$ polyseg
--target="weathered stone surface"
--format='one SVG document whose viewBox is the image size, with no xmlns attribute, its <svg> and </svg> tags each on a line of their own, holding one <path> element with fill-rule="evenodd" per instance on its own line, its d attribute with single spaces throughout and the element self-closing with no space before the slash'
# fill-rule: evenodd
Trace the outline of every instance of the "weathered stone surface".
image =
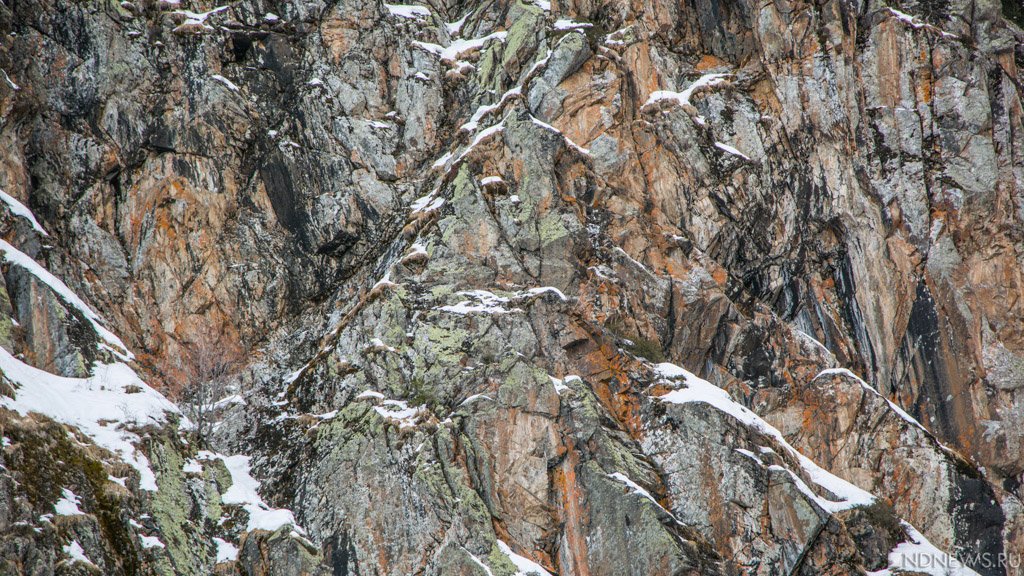
<svg viewBox="0 0 1024 576">
<path fill-rule="evenodd" d="M 553 574 L 846 574 L 887 569 L 893 547 L 910 539 L 906 520 L 938 547 L 970 557 L 1023 551 L 1024 265 L 1020 14 L 992 0 L 776 2 L 574 0 L 395 6 L 372 1 L 194 3 L 33 0 L 0 7 L 0 186 L 36 215 L 46 237 L 9 203 L 0 213 L 2 238 L 66 281 L 135 352 L 134 369 L 167 393 L 199 404 L 213 431 L 184 442 L 185 424 L 139 432 L 160 490 L 147 492 L 124 462 L 40 416 L 0 415 L 5 441 L 0 479 L 0 570 L 37 574 L 517 574 L 528 561 Z M 29 365 L 63 376 L 87 376 L 97 362 L 118 358 L 75 307 L 8 258 L 0 298 L 0 345 Z M 223 503 L 237 478 L 199 447 L 249 455 L 267 505 L 289 508 L 300 526 L 251 530 L 243 507 Z M 660 361 L 681 365 L 727 392 L 734 401 L 667 402 L 665 394 L 698 389 L 696 382 L 659 373 Z M 843 507 L 798 454 L 877 496 L 870 504 Z M 83 497 L 84 514 L 43 521 L 64 487 Z M 219 562 L 216 538 L 239 547 L 237 560 Z M 96 567 L 72 559 L 64 548 L 73 539 Z M 1013 574 L 976 561 L 980 574 Z M 36 465 L 26 454 L 49 447 Z M 0 394 L 18 395 L 8 377 Z"/>
</svg>

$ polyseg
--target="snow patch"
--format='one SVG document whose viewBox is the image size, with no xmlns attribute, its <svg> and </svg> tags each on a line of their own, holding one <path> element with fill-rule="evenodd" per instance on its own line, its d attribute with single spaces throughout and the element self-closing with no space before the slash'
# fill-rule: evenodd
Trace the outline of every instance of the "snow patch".
<svg viewBox="0 0 1024 576">
<path fill-rule="evenodd" d="M 967 567 L 955 557 L 942 551 L 932 544 L 909 523 L 901 522 L 902 527 L 908 539 L 894 547 L 888 555 L 889 567 L 878 571 L 868 572 L 868 576 L 891 576 L 908 572 L 927 574 L 933 576 L 978 576 L 977 572 Z"/>
<path fill-rule="evenodd" d="M 114 453 L 139 472 L 141 490 L 157 491 L 155 475 L 150 468 L 148 459 L 133 446 L 140 438 L 128 428 L 153 424 L 162 426 L 168 413 L 180 416 L 178 408 L 158 392 L 149 387 L 125 364 L 101 364 L 93 366 L 93 375 L 87 378 L 72 378 L 56 376 L 23 363 L 0 347 L 0 372 L 16 386 L 15 398 L 0 398 L 0 405 L 24 415 L 34 412 L 76 427 L 91 438 L 97 445 Z M 183 426 L 190 426 L 187 419 L 182 422 Z"/>
<path fill-rule="evenodd" d="M 502 121 L 479 132 L 470 144 L 458 157 L 456 161 L 460 161 L 474 149 L 479 144 L 493 135 L 504 131 L 504 117 Z"/>
<path fill-rule="evenodd" d="M 370 399 L 371 398 L 383 400 L 385 397 L 382 393 L 372 390 L 367 390 L 362 392 L 355 396 L 356 400 Z"/>
<path fill-rule="evenodd" d="M 459 34 L 469 14 L 463 15 L 460 19 L 454 22 L 445 23 L 445 28 L 450 36 L 455 36 Z"/>
<path fill-rule="evenodd" d="M 379 405 L 374 407 L 374 410 L 381 416 L 396 423 L 402 429 L 414 427 L 420 415 L 425 412 L 424 408 L 419 406 L 411 407 L 405 401 L 389 399 L 384 401 Z"/>
<path fill-rule="evenodd" d="M 96 334 L 111 347 L 112 351 L 125 359 L 132 359 L 133 355 L 118 337 L 101 325 L 101 317 L 95 312 L 60 280 L 53 275 L 34 260 L 4 240 L 0 240 L 0 249 L 4 254 L 4 261 L 18 266 L 24 269 L 50 288 L 62 301 L 78 310 L 92 326 Z"/>
<path fill-rule="evenodd" d="M 211 78 L 221 83 L 227 87 L 231 91 L 237 93 L 241 91 L 238 86 L 224 76 L 217 74 L 211 76 Z"/>
<path fill-rule="evenodd" d="M 237 560 L 239 550 L 234 544 L 219 538 L 214 537 L 213 541 L 217 548 L 216 557 L 216 563 L 229 562 Z"/>
<path fill-rule="evenodd" d="M 56 516 L 65 516 L 80 515 L 84 514 L 79 507 L 81 503 L 80 498 L 67 488 L 62 488 L 62 498 L 55 503 L 54 507 Z"/>
<path fill-rule="evenodd" d="M 554 29 L 560 31 L 579 29 L 584 29 L 593 27 L 592 23 L 577 22 L 570 19 L 560 18 L 554 22 Z"/>
<path fill-rule="evenodd" d="M 535 296 L 547 293 L 555 294 L 561 301 L 568 301 L 567 297 L 557 288 L 549 286 L 538 287 L 527 289 L 524 293 L 529 296 Z"/>
<path fill-rule="evenodd" d="M 72 542 L 62 547 L 63 550 L 72 560 L 80 562 L 96 567 L 94 563 L 86 557 L 84 550 L 77 540 L 72 540 Z"/>
<path fill-rule="evenodd" d="M 648 491 L 637 484 L 621 472 L 615 472 L 607 476 L 618 481 L 631 488 L 633 492 L 657 504 L 658 504 L 654 498 Z"/>
<path fill-rule="evenodd" d="M 527 558 L 517 554 L 502 540 L 497 540 L 497 544 L 501 552 L 506 555 L 515 567 L 517 571 L 514 576 L 551 576 L 551 574 L 538 564 Z"/>
<path fill-rule="evenodd" d="M 727 144 L 719 142 L 715 142 L 715 146 L 720 149 L 728 153 L 742 158 L 746 160 L 750 160 L 750 157 L 744 154 L 735 148 Z"/>
<path fill-rule="evenodd" d="M 172 14 L 185 16 L 185 21 L 174 29 L 175 32 L 187 29 L 198 25 L 207 30 L 213 30 L 213 28 L 205 23 L 208 17 L 214 14 L 227 10 L 231 6 L 225 5 L 213 9 L 209 11 L 200 13 L 194 12 L 187 10 L 177 10 L 170 12 Z"/>
<path fill-rule="evenodd" d="M 523 311 L 518 308 L 507 309 L 505 305 L 512 301 L 507 297 L 498 296 L 486 290 L 459 291 L 457 295 L 468 296 L 475 301 L 464 300 L 454 305 L 441 306 L 434 309 L 456 314 L 507 314 Z"/>
<path fill-rule="evenodd" d="M 470 552 L 464 546 L 463 550 L 467 553 L 474 563 L 478 565 L 484 572 L 488 576 L 494 576 L 490 568 L 477 557 Z"/>
<path fill-rule="evenodd" d="M 803 480 L 788 469 L 774 464 L 768 468 L 788 473 L 802 493 L 830 514 L 859 506 L 869 505 L 876 500 L 873 495 L 823 469 L 790 445 L 778 430 L 744 407 L 734 402 L 725 391 L 696 376 L 682 368 L 669 363 L 662 363 L 654 367 L 655 372 L 667 378 L 684 380 L 687 389 L 672 391 L 658 398 L 664 401 L 675 403 L 704 402 L 723 412 L 732 416 L 742 423 L 775 439 L 777 443 L 795 457 L 806 474 L 816 484 L 839 499 L 831 500 L 819 496 L 810 489 Z M 889 568 L 868 574 L 872 576 L 891 576 L 896 573 L 912 570 L 936 576 L 956 575 L 961 576 L 977 576 L 975 572 L 958 563 L 955 559 L 934 546 L 909 523 L 900 521 L 909 540 L 896 546 L 889 554 Z M 846 369 L 833 369 L 824 371 L 818 375 L 841 374 L 853 377 L 870 390 L 875 391 Z M 736 449 L 740 453 L 761 462 L 759 458 L 748 450 Z M 760 447 L 762 453 L 775 452 L 770 447 Z M 929 558 L 931 562 L 921 562 Z"/>
<path fill-rule="evenodd" d="M 286 525 L 291 525 L 301 533 L 305 533 L 296 523 L 293 513 L 289 510 L 272 508 L 265 503 L 258 492 L 261 483 L 252 477 L 250 471 L 250 457 L 243 455 L 226 456 L 204 451 L 198 455 L 203 459 L 219 459 L 223 461 L 231 476 L 232 484 L 224 493 L 221 499 L 224 504 L 241 506 L 249 515 L 247 531 L 259 530 L 274 531 Z"/>
<path fill-rule="evenodd" d="M 522 90 L 518 85 L 503 94 L 498 100 L 497 104 L 488 104 L 478 107 L 473 113 L 468 122 L 459 127 L 459 130 L 465 130 L 470 133 L 478 128 L 483 117 L 501 108 L 509 98 L 522 94 Z"/>
<path fill-rule="evenodd" d="M 564 380 L 549 376 L 554 388 L 557 395 L 561 396 L 562 393 L 571 389 L 564 383 Z"/>
<path fill-rule="evenodd" d="M 675 100 L 681 105 L 689 105 L 691 97 L 696 90 L 717 85 L 723 83 L 732 74 L 718 73 L 713 73 L 704 75 L 697 79 L 681 92 L 663 90 L 652 92 L 643 107 L 652 105 L 662 100 Z"/>
<path fill-rule="evenodd" d="M 463 406 L 478 400 L 488 400 L 493 401 L 493 398 L 485 394 L 475 394 L 468 397 L 459 404 L 459 406 Z"/>
<path fill-rule="evenodd" d="M 568 145 L 584 155 L 591 155 L 589 150 L 578 145 L 556 128 L 542 121 L 531 115 L 531 121 L 535 124 L 545 129 L 561 135 Z"/>
<path fill-rule="evenodd" d="M 815 463 L 794 448 L 787 442 L 779 431 L 750 410 L 732 400 L 726 391 L 696 376 L 682 368 L 669 363 L 662 363 L 655 366 L 655 372 L 666 378 L 683 381 L 687 388 L 673 391 L 658 397 L 661 401 L 678 404 L 697 402 L 708 404 L 749 427 L 775 439 L 779 445 L 784 447 L 799 462 L 802 469 L 815 484 L 835 496 L 838 500 L 831 500 L 818 496 L 809 490 L 805 492 L 824 510 L 834 513 L 854 507 L 868 505 L 875 501 L 875 497 L 867 492 L 821 468 Z M 798 485 L 803 482 L 794 475 Z"/>
<path fill-rule="evenodd" d="M 406 5 L 384 4 L 385 7 L 392 16 L 410 19 L 418 19 L 422 17 L 429 17 L 431 13 L 429 9 L 426 7 L 418 5 Z"/>
<path fill-rule="evenodd" d="M 19 201 L 2 190 L 0 190 L 0 199 L 6 204 L 13 215 L 24 218 L 31 224 L 32 228 L 43 236 L 49 236 L 36 219 L 31 211 Z"/>
<path fill-rule="evenodd" d="M 925 22 L 916 17 L 898 10 L 890 7 L 886 9 L 899 20 L 915 29 L 922 29 L 932 30 L 938 32 L 944 37 L 957 38 L 957 36 Z"/>
<path fill-rule="evenodd" d="M 825 376 L 841 375 L 854 380 L 866 391 L 887 402 L 892 411 L 896 413 L 901 418 L 910 424 L 918 428 L 930 436 L 930 432 L 917 420 L 900 407 L 880 394 L 875 388 L 871 386 L 851 371 L 844 368 L 833 368 L 824 370 L 817 374 L 812 380 Z"/>
<path fill-rule="evenodd" d="M 164 543 L 157 537 L 153 536 L 149 536 L 139 535 L 139 537 L 141 544 L 144 549 L 160 548 L 161 549 L 165 548 Z"/>
<path fill-rule="evenodd" d="M 12 90 L 19 91 L 21 90 L 21 87 L 13 81 L 6 71 L 0 68 L 0 73 L 2 73 L 4 77 L 5 81 Z"/>
<path fill-rule="evenodd" d="M 444 47 L 436 44 L 418 41 L 412 41 L 413 45 L 438 56 L 443 60 L 453 62 L 463 55 L 480 49 L 490 40 L 504 41 L 507 36 L 507 31 L 497 31 L 482 37 L 473 39 L 453 39 L 448 47 Z"/>
<path fill-rule="evenodd" d="M 432 168 L 443 168 L 447 163 L 453 156 L 453 152 L 447 152 L 439 158 L 433 163 Z"/>
</svg>

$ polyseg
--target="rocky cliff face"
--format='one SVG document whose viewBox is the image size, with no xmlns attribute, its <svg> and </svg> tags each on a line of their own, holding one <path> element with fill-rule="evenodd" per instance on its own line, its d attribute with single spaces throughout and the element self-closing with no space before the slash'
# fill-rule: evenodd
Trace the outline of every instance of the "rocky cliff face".
<svg viewBox="0 0 1024 576">
<path fill-rule="evenodd" d="M 1024 561 L 1024 75 L 1024 11 L 1008 0 L 832 0 L 826 1 L 608 0 L 382 3 L 372 0 L 208 3 L 29 0 L 0 5 L 0 204 L 4 259 L 0 303 L 0 574 L 424 574 L 505 575 L 978 573 L 1020 575 Z"/>
</svg>

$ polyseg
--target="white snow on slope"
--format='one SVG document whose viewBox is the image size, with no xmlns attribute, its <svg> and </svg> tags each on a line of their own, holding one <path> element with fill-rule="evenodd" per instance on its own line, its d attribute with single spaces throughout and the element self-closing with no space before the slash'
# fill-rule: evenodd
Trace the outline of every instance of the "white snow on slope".
<svg viewBox="0 0 1024 576">
<path fill-rule="evenodd" d="M 407 402 L 400 400 L 388 399 L 383 401 L 380 405 L 374 407 L 374 410 L 381 416 L 396 423 L 400 429 L 415 427 L 419 417 L 425 410 L 420 406 L 410 407 Z"/>
<path fill-rule="evenodd" d="M 496 295 L 485 290 L 460 291 L 456 294 L 469 297 L 473 300 L 463 300 L 456 304 L 437 307 L 436 310 L 457 314 L 506 314 L 522 311 L 517 308 L 508 309 L 504 306 L 510 302 L 509 298 Z"/>
<path fill-rule="evenodd" d="M 833 368 L 824 370 L 817 374 L 812 380 L 825 376 L 841 375 L 854 380 L 866 391 L 887 402 L 891 410 L 907 422 L 930 435 L 926 428 L 922 424 L 900 407 L 880 394 L 875 388 L 871 386 L 851 371 L 844 368 Z"/>
<path fill-rule="evenodd" d="M 185 16 L 185 21 L 174 29 L 175 31 L 184 30 L 191 26 L 200 26 L 207 30 L 213 30 L 213 28 L 205 23 L 206 19 L 212 15 L 227 10 L 231 6 L 224 5 L 202 13 L 193 12 L 188 10 L 176 10 L 170 13 Z"/>
<path fill-rule="evenodd" d="M 141 546 L 145 549 L 158 548 L 162 549 L 166 547 L 163 542 L 157 537 L 153 536 L 149 536 L 139 535 Z"/>
<path fill-rule="evenodd" d="M 482 105 L 477 108 L 469 121 L 460 126 L 459 130 L 473 132 L 479 127 L 479 123 L 482 118 L 498 109 L 504 105 L 506 101 L 516 96 L 521 95 L 521 87 L 517 86 L 504 93 L 497 103 L 493 104 Z"/>
<path fill-rule="evenodd" d="M 48 236 L 48 234 L 42 227 L 36 219 L 31 211 L 19 201 L 2 190 L 0 190 L 0 198 L 8 207 L 13 215 L 27 219 L 34 230 L 38 232 L 43 236 Z"/>
<path fill-rule="evenodd" d="M 478 400 L 484 400 L 493 401 L 493 398 L 485 394 L 473 394 L 460 402 L 459 406 L 464 406 L 470 403 L 474 402 Z"/>
<path fill-rule="evenodd" d="M 426 7 L 418 5 L 406 5 L 384 4 L 385 7 L 392 16 L 400 17 L 410 19 L 417 19 L 421 17 L 430 17 L 430 10 Z"/>
<path fill-rule="evenodd" d="M 655 372 L 668 379 L 684 380 L 686 388 L 673 391 L 659 397 L 662 401 L 679 404 L 694 402 L 705 403 L 731 416 L 745 425 L 773 438 L 796 458 L 807 475 L 813 482 L 837 497 L 835 501 L 810 494 L 817 503 L 825 510 L 832 513 L 863 505 L 869 505 L 875 501 L 875 497 L 867 492 L 819 467 L 818 465 L 789 445 L 780 432 L 753 412 L 732 400 L 727 392 L 716 386 L 671 363 L 662 363 L 655 366 Z"/>
<path fill-rule="evenodd" d="M 187 20 L 199 23 L 204 23 L 207 18 L 211 15 L 227 10 L 230 6 L 225 5 L 223 6 L 217 7 L 209 11 L 200 13 L 187 10 L 176 10 L 170 13 L 185 16 Z"/>
<path fill-rule="evenodd" d="M 609 477 L 631 488 L 633 492 L 657 504 L 657 502 L 650 493 L 621 472 L 616 472 L 608 475 Z"/>
<path fill-rule="evenodd" d="M 58 516 L 66 516 L 79 515 L 84 514 L 79 507 L 81 503 L 80 498 L 67 488 L 62 488 L 62 498 L 56 502 L 54 506 L 55 512 Z"/>
<path fill-rule="evenodd" d="M 554 29 L 560 31 L 579 29 L 584 29 L 593 27 L 592 23 L 577 22 L 566 18 L 560 18 L 554 22 Z"/>
<path fill-rule="evenodd" d="M 241 91 L 238 86 L 224 76 L 217 74 L 211 76 L 211 78 L 221 83 L 231 91 L 237 93 Z"/>
<path fill-rule="evenodd" d="M 167 413 L 180 415 L 178 408 L 158 392 L 149 387 L 125 364 L 98 364 L 93 367 L 93 375 L 82 379 L 57 376 L 25 364 L 0 347 L 0 372 L 16 386 L 15 398 L 0 397 L 0 405 L 25 415 L 31 412 L 39 413 L 61 422 L 77 427 L 98 445 L 114 453 L 138 471 L 142 490 L 157 491 L 156 478 L 145 455 L 135 449 L 134 444 L 140 437 L 124 427 L 165 423 Z M 187 420 L 183 420 L 183 427 L 188 425 Z"/>
<path fill-rule="evenodd" d="M 231 475 L 232 483 L 220 498 L 224 504 L 241 506 L 249 515 L 247 531 L 260 530 L 274 531 L 283 526 L 290 525 L 300 534 L 305 533 L 297 524 L 291 510 L 273 508 L 266 504 L 258 492 L 261 483 L 252 477 L 250 471 L 250 460 L 248 456 L 242 455 L 227 456 L 206 451 L 201 451 L 198 456 L 200 459 L 209 460 L 221 459 Z"/>
<path fill-rule="evenodd" d="M 560 396 L 564 392 L 571 389 L 564 383 L 564 380 L 557 378 L 553 376 L 549 376 L 555 390 L 556 394 Z"/>
<path fill-rule="evenodd" d="M 462 548 L 475 564 L 482 569 L 487 576 L 494 576 L 490 568 L 476 556 L 464 547 Z"/>
<path fill-rule="evenodd" d="M 589 149 L 583 148 L 566 136 L 559 130 L 551 125 L 544 122 L 531 115 L 531 121 L 536 125 L 560 135 L 561 135 L 567 144 L 581 153 L 585 155 L 590 155 Z"/>
<path fill-rule="evenodd" d="M 214 537 L 213 540 L 217 548 L 216 557 L 216 563 L 229 562 L 237 560 L 239 550 L 234 544 L 219 538 Z"/>
<path fill-rule="evenodd" d="M 661 100 L 675 100 L 681 105 L 690 104 L 690 99 L 695 90 L 702 88 L 714 86 L 723 82 L 731 75 L 723 73 L 713 73 L 702 76 L 696 80 L 681 92 L 662 90 L 652 92 L 643 106 L 646 107 L 655 103 Z"/>
<path fill-rule="evenodd" d="M 945 31 L 937 27 L 920 20 L 916 17 L 898 10 L 890 7 L 886 9 L 895 16 L 900 21 L 916 29 L 920 29 L 922 28 L 937 31 L 944 37 L 957 38 L 956 35 Z"/>
<path fill-rule="evenodd" d="M 30 257 L 14 247 L 6 241 L 0 240 L 0 251 L 4 252 L 4 261 L 18 266 L 24 269 L 50 288 L 62 301 L 78 310 L 92 326 L 97 335 L 110 346 L 111 351 L 125 359 L 134 358 L 131 353 L 119 338 L 103 326 L 101 318 L 83 301 L 60 280 L 54 276 Z"/>
<path fill-rule="evenodd" d="M 96 565 L 85 555 L 84 550 L 77 540 L 73 540 L 71 543 L 62 547 L 63 550 L 72 560 L 80 562 L 96 567 Z"/>
<path fill-rule="evenodd" d="M 504 131 L 504 125 L 505 119 L 503 118 L 500 122 L 477 133 L 470 145 L 466 147 L 466 149 L 460 153 L 456 160 L 456 162 L 460 161 L 474 149 L 479 144 L 491 136 Z"/>
<path fill-rule="evenodd" d="M 527 558 L 517 554 L 502 540 L 497 540 L 497 543 L 502 553 L 506 555 L 516 568 L 517 570 L 514 576 L 551 576 L 551 574 L 538 564 Z"/>
<path fill-rule="evenodd" d="M 976 572 L 966 566 L 954 556 L 944 552 L 933 545 L 910 524 L 902 522 L 902 526 L 910 541 L 899 543 L 888 555 L 889 567 L 878 571 L 868 572 L 868 576 L 891 576 L 908 572 L 926 574 L 933 576 L 979 576 Z"/>
<path fill-rule="evenodd" d="M 4 69 L 0 69 L 0 73 L 2 73 L 5 81 L 12 90 L 19 91 L 21 90 L 21 87 L 15 83 Z"/>
<path fill-rule="evenodd" d="M 728 153 L 742 158 L 746 160 L 750 160 L 749 157 L 730 145 L 719 142 L 715 142 L 715 146 L 720 149 Z"/>
<path fill-rule="evenodd" d="M 371 398 L 383 400 L 385 397 L 382 393 L 372 390 L 366 390 L 356 395 L 354 399 L 358 400 L 369 399 Z"/>
<path fill-rule="evenodd" d="M 454 36 L 459 34 L 469 14 L 464 15 L 458 20 L 454 22 L 445 23 L 445 27 L 450 36 Z"/>
<path fill-rule="evenodd" d="M 454 156 L 452 152 L 449 151 L 444 154 L 435 161 L 432 165 L 433 168 L 443 168 L 447 163 Z"/>
<path fill-rule="evenodd" d="M 465 54 L 481 48 L 491 39 L 502 41 L 507 37 L 507 31 L 496 31 L 482 37 L 473 39 L 453 39 L 448 47 L 444 47 L 436 44 L 418 41 L 412 41 L 413 45 L 438 56 L 443 60 L 451 61 L 455 61 L 461 56 Z"/>
<path fill-rule="evenodd" d="M 456 292 L 461 296 L 467 296 L 471 299 L 461 301 L 456 304 L 436 307 L 435 310 L 458 314 L 506 314 L 523 312 L 521 308 L 510 308 L 506 306 L 516 300 L 526 299 L 549 293 L 553 294 L 563 301 L 567 301 L 567 297 L 558 289 L 554 287 L 546 286 L 532 288 L 516 292 L 509 297 L 499 296 L 487 290 L 480 289 Z"/>
<path fill-rule="evenodd" d="M 703 402 L 733 417 L 745 425 L 775 439 L 777 443 L 795 457 L 803 470 L 814 483 L 839 499 L 831 500 L 819 496 L 809 489 L 802 479 L 780 465 L 770 467 L 790 474 L 799 489 L 829 514 L 859 506 L 871 505 L 876 500 L 873 495 L 823 469 L 790 445 L 778 430 L 751 411 L 733 401 L 726 391 L 671 363 L 662 363 L 654 366 L 655 372 L 665 378 L 683 380 L 687 388 L 673 391 L 659 397 L 662 401 L 680 404 L 692 402 Z M 889 554 L 890 568 L 902 568 L 909 565 L 904 562 L 918 558 L 914 554 L 930 554 L 937 558 L 945 555 L 907 522 L 902 522 L 910 542 L 901 543 Z M 954 572 L 945 572 L 944 567 L 938 571 L 921 571 L 938 576 L 949 574 L 960 576 L 977 576 L 975 572 L 963 567 Z M 889 570 L 881 570 L 871 576 L 888 576 L 893 573 Z"/>
<path fill-rule="evenodd" d="M 567 297 L 557 288 L 550 286 L 546 286 L 542 287 L 537 287 L 528 289 L 521 293 L 528 296 L 535 296 L 547 293 L 551 293 L 557 296 L 561 301 L 568 301 Z"/>
<path fill-rule="evenodd" d="M 666 513 L 670 517 L 675 519 L 675 516 L 661 505 L 649 492 L 624 474 L 620 472 L 616 472 L 608 475 L 609 477 L 629 487 L 634 493 L 648 500 L 652 503 L 659 509 Z"/>
<path fill-rule="evenodd" d="M 435 191 L 428 195 L 417 199 L 411 204 L 410 209 L 413 214 L 421 212 L 426 213 L 439 209 L 445 204 L 445 200 L 443 197 L 437 196 Z"/>
</svg>

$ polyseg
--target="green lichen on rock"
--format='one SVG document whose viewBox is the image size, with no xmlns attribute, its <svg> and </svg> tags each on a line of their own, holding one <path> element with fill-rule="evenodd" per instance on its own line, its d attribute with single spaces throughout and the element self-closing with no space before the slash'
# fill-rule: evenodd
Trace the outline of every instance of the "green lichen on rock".
<svg viewBox="0 0 1024 576">
<path fill-rule="evenodd" d="M 494 576 L 515 576 L 518 572 L 516 567 L 505 553 L 500 548 L 495 541 L 487 558 L 487 562 Z"/>
<path fill-rule="evenodd" d="M 15 457 L 6 459 L 7 464 L 18 476 L 29 502 L 41 514 L 53 513 L 53 504 L 62 496 L 62 489 L 71 489 L 82 499 L 84 511 L 93 515 L 99 526 L 103 547 L 109 554 L 108 562 L 117 568 L 117 574 L 132 576 L 142 571 L 137 545 L 122 516 L 127 503 L 113 490 L 108 490 L 108 472 L 97 456 L 101 451 L 89 444 L 73 443 L 62 426 L 46 419 L 32 417 L 22 421 L 22 425 L 6 427 L 5 432 L 18 447 Z"/>
<path fill-rule="evenodd" d="M 569 236 L 569 231 L 563 222 L 562 216 L 557 212 L 552 211 L 542 216 L 538 225 L 538 232 L 542 246 L 546 246 Z"/>
<path fill-rule="evenodd" d="M 168 574 L 182 573 L 191 574 L 202 574 L 212 562 L 210 541 L 204 536 L 209 509 L 196 501 L 183 469 L 185 458 L 173 438 L 161 435 L 151 443 L 149 457 L 157 479 L 158 491 L 151 493 L 149 504 L 152 516 L 160 530 L 166 549 L 166 558 L 157 563 L 158 572 Z"/>
<path fill-rule="evenodd" d="M 544 25 L 544 11 L 535 5 L 517 1 L 510 9 L 510 17 L 514 22 L 508 30 L 503 53 L 502 66 L 510 76 L 518 72 L 531 54 L 535 53 L 538 42 L 538 36 Z"/>
</svg>

